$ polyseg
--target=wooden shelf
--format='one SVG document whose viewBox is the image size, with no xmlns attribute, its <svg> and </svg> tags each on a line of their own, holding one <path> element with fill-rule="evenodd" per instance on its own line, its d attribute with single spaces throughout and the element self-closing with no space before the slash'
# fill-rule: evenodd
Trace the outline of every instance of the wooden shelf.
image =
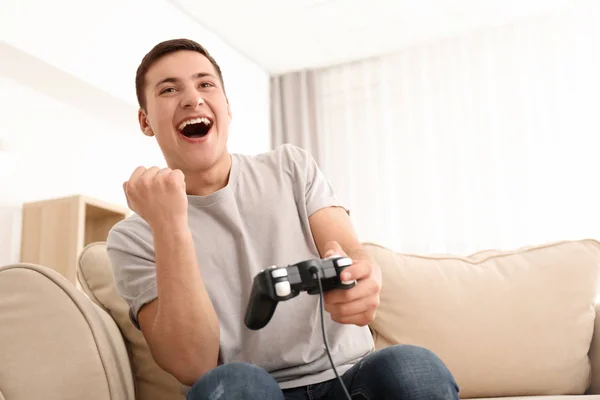
<svg viewBox="0 0 600 400">
<path fill-rule="evenodd" d="M 21 243 L 21 262 L 34 263 L 54 269 L 76 285 L 76 278 L 77 258 L 86 245 L 93 242 L 105 241 L 110 230 L 115 224 L 129 215 L 129 209 L 109 204 L 99 200 L 84 196 L 73 196 L 46 200 L 24 204 Z"/>
</svg>

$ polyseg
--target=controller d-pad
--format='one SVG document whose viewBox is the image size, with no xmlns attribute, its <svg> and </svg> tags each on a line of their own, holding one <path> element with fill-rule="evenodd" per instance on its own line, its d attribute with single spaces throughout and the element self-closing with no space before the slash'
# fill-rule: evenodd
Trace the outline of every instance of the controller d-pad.
<svg viewBox="0 0 600 400">
<path fill-rule="evenodd" d="M 291 294 L 291 289 L 290 282 L 288 281 L 281 281 L 283 282 L 278 282 L 274 285 L 276 293 L 278 297 L 285 297 Z"/>
</svg>

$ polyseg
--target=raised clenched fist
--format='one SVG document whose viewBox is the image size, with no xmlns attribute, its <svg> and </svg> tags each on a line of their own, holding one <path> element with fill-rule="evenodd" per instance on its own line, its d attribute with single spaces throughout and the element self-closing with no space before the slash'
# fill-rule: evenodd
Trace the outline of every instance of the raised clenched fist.
<svg viewBox="0 0 600 400">
<path fill-rule="evenodd" d="M 139 167 L 134 170 L 128 181 L 124 182 L 123 187 L 127 200 L 129 208 L 141 217 L 153 228 L 158 225 L 187 224 L 187 218 L 188 202 L 185 187 L 185 179 L 183 173 L 179 170 L 172 170 L 168 168 L 161 169 L 157 167 L 146 168 Z"/>
</svg>

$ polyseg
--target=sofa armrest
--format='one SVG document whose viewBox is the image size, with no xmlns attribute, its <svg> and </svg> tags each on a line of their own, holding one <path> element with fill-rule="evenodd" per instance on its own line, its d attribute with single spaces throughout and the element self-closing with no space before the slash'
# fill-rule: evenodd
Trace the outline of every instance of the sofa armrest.
<svg viewBox="0 0 600 400">
<path fill-rule="evenodd" d="M 600 303 L 595 306 L 596 313 L 594 327 L 594 332 L 593 337 L 591 343 L 589 354 L 591 365 L 591 383 L 590 387 L 587 392 L 589 394 L 600 394 Z"/>
<path fill-rule="evenodd" d="M 0 383 L 4 397 L 17 400 L 41 398 L 51 400 L 87 399 L 92 400 L 134 400 L 135 396 L 131 369 L 126 348 L 117 326 L 109 316 L 57 272 L 46 267 L 29 264 L 14 264 L 0 267 Z"/>
</svg>

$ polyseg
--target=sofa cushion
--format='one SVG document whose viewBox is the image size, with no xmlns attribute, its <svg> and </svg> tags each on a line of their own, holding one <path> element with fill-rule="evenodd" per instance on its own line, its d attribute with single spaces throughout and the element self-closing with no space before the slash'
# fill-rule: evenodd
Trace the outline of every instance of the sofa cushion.
<svg viewBox="0 0 600 400">
<path fill-rule="evenodd" d="M 96 303 L 107 311 L 116 322 L 121 331 L 129 351 L 136 391 L 136 398 L 142 400 L 181 400 L 185 397 L 182 390 L 182 385 L 172 376 L 158 366 L 151 355 L 148 345 L 142 333 L 134 326 L 129 318 L 127 303 L 117 292 L 110 262 L 106 250 L 106 245 L 103 241 L 87 245 L 83 250 L 79 258 L 78 267 L 78 279 L 85 293 Z"/>
<path fill-rule="evenodd" d="M 382 269 L 383 283 L 380 308 L 372 325 L 377 348 L 403 343 L 419 345 L 432 350 L 444 361 L 454 375 L 461 389 L 461 398 L 542 395 L 583 395 L 590 383 L 590 364 L 588 353 L 594 329 L 595 301 L 599 284 L 600 243 L 591 239 L 547 244 L 510 251 L 484 251 L 468 257 L 401 254 L 374 244 L 365 244 Z"/>
</svg>

